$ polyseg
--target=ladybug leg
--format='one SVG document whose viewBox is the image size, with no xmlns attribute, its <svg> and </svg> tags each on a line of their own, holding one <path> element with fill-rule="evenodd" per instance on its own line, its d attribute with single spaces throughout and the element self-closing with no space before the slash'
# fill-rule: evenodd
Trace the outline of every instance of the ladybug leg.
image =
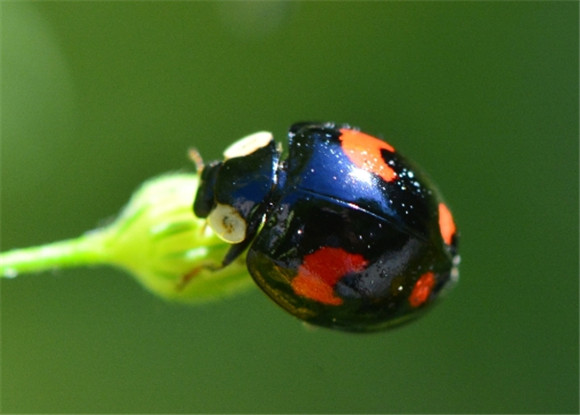
<svg viewBox="0 0 580 415">
<path fill-rule="evenodd" d="M 194 268 L 182 276 L 176 284 L 176 291 L 182 291 L 187 286 L 190 281 L 203 271 L 209 271 L 213 272 L 221 270 L 230 264 L 242 254 L 254 239 L 259 223 L 252 226 L 252 228 L 245 239 L 241 242 L 231 246 L 222 260 L 221 264 L 217 265 L 214 263 L 207 263 Z"/>
<path fill-rule="evenodd" d="M 221 264 L 209 263 L 204 264 L 196 267 L 192 269 L 185 274 L 177 281 L 176 286 L 176 291 L 182 291 L 189 283 L 192 280 L 201 272 L 205 271 L 216 272 L 224 268 L 236 259 L 245 248 L 233 250 L 238 247 L 235 245 L 228 251 Z"/>
<path fill-rule="evenodd" d="M 206 269 L 210 269 L 214 268 L 210 265 L 203 265 L 194 268 L 182 276 L 176 284 L 175 289 L 179 292 L 183 290 L 193 278 L 197 276 L 198 273 Z"/>
<path fill-rule="evenodd" d="M 232 245 L 226 254 L 222 261 L 221 268 L 228 266 L 230 264 L 243 253 L 252 241 L 253 239 L 253 235 L 252 238 L 247 238 L 243 241 L 237 244 Z"/>
</svg>

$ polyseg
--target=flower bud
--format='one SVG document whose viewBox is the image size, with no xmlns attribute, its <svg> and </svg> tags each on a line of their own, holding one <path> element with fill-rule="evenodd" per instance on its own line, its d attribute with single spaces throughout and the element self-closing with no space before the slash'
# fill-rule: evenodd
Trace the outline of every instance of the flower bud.
<svg viewBox="0 0 580 415">
<path fill-rule="evenodd" d="M 116 221 L 106 229 L 107 234 L 106 241 L 107 262 L 114 264 L 128 270 L 147 288 L 154 293 L 168 299 L 182 301 L 199 301 L 216 299 L 253 285 L 245 266 L 245 257 L 224 268 L 220 268 L 221 262 L 230 246 L 224 242 L 207 226 L 205 220 L 195 217 L 192 210 L 193 198 L 199 181 L 196 174 L 168 174 L 146 182 L 133 196 Z"/>
</svg>

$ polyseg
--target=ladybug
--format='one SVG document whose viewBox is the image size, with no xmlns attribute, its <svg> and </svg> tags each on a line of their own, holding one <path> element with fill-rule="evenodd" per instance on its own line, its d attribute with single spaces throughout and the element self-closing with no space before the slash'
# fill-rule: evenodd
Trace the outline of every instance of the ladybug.
<svg viewBox="0 0 580 415">
<path fill-rule="evenodd" d="M 208 225 L 225 241 L 232 244 L 221 265 L 225 267 L 247 250 L 246 265 L 253 279 L 266 294 L 285 310 L 304 321 L 320 326 L 355 332 L 377 331 L 404 323 L 422 314 L 435 299 L 458 279 L 457 231 L 451 212 L 427 177 L 386 142 L 350 126 L 325 123 L 304 122 L 292 125 L 288 134 L 288 153 L 284 158 L 281 146 L 276 144 L 271 133 L 261 132 L 243 138 L 226 149 L 223 161 L 215 161 L 205 165 L 197 158 L 200 180 L 192 209 L 197 217 L 207 218 Z"/>
</svg>

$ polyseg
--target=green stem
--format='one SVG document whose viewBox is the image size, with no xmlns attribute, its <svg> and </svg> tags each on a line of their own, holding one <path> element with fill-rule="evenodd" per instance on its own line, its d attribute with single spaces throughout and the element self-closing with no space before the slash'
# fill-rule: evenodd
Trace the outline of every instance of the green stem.
<svg viewBox="0 0 580 415">
<path fill-rule="evenodd" d="M 213 300 L 240 292 L 253 285 L 242 259 L 224 268 L 211 267 L 221 262 L 230 247 L 228 243 L 221 240 L 207 227 L 204 219 L 196 218 L 192 210 L 194 194 L 199 182 L 198 175 L 172 173 L 148 180 L 135 192 L 116 220 L 104 227 L 76 238 L 29 248 L 18 249 L 0 254 L 0 278 L 9 278 L 24 274 L 56 269 L 97 265 L 111 265 L 128 271 L 136 280 L 153 293 L 171 301 L 193 303 Z"/>
<path fill-rule="evenodd" d="M 105 236 L 105 232 L 101 231 L 93 231 L 77 238 L 60 241 L 39 246 L 12 250 L 0 254 L 0 278 L 11 278 L 16 276 L 21 273 L 40 272 L 55 268 L 65 268 L 86 265 L 104 264 L 106 257 L 104 248 Z"/>
</svg>

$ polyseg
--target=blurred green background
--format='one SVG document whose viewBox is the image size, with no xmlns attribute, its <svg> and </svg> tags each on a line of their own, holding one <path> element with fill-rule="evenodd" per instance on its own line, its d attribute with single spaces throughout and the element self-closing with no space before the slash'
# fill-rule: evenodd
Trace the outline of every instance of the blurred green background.
<svg viewBox="0 0 580 415">
<path fill-rule="evenodd" d="M 243 135 L 266 128 L 282 140 L 289 125 L 298 120 L 329 120 L 352 123 L 371 133 L 380 134 L 426 169 L 439 185 L 452 208 L 461 232 L 461 281 L 448 298 L 423 319 L 398 330 L 370 336 L 307 329 L 255 289 L 243 296 L 197 308 L 166 303 L 142 289 L 127 274 L 108 268 L 69 270 L 1 282 L 1 410 L 12 413 L 191 413 L 199 412 L 524 413 L 578 413 L 578 4 L 574 2 L 319 2 L 2 2 L 1 7 L 1 203 L 2 250 L 73 237 L 112 218 L 142 181 L 167 171 L 193 170 L 185 151 L 195 145 L 207 159 L 219 158 L 224 147 Z"/>
</svg>

